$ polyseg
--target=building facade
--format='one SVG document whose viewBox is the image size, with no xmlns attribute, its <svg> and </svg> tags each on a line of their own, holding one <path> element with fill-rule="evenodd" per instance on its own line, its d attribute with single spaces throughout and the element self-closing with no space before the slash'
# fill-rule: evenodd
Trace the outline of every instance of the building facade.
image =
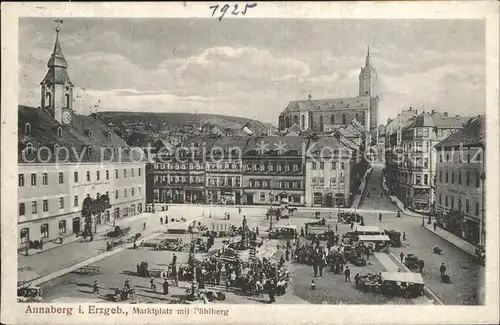
<svg viewBox="0 0 500 325">
<path fill-rule="evenodd" d="M 441 114 L 435 111 L 419 113 L 411 109 L 408 114 L 400 114 L 397 129 L 389 124 L 388 128 L 392 133 L 388 135 L 390 148 L 386 150 L 386 170 L 387 184 L 392 193 L 396 195 L 407 208 L 419 212 L 432 213 L 435 207 L 436 168 L 437 156 L 434 146 L 451 134 L 462 128 L 463 124 L 467 119 L 459 116 L 450 116 L 446 113 Z M 403 115 L 406 115 L 406 120 L 402 121 Z"/>
<path fill-rule="evenodd" d="M 206 190 L 209 203 L 234 204 L 238 205 L 242 203 L 243 191 L 242 186 L 243 182 L 242 169 L 243 164 L 242 160 L 242 156 L 249 138 L 241 136 L 221 137 L 215 143 L 210 153 L 206 160 Z"/>
<path fill-rule="evenodd" d="M 191 138 L 180 146 L 174 148 L 170 150 L 161 150 L 152 157 L 152 166 L 148 172 L 153 175 L 147 179 L 153 179 L 153 201 L 157 203 L 203 203 L 207 202 L 206 182 L 206 158 L 218 138 L 209 136 L 199 136 Z"/>
<path fill-rule="evenodd" d="M 143 212 L 145 201 L 145 162 L 141 151 L 131 148 L 95 115 L 85 116 L 77 114 L 73 108 L 73 84 L 69 78 L 67 71 L 68 65 L 62 52 L 59 40 L 59 28 L 57 28 L 55 46 L 47 65 L 49 70 L 41 83 L 41 104 L 38 108 L 23 106 L 18 106 L 18 230 L 19 236 L 18 249 L 26 247 L 29 241 L 40 240 L 48 241 L 82 231 L 85 223 L 81 215 L 82 203 L 85 198 L 90 197 L 95 199 L 106 194 L 112 206 L 101 215 L 94 216 L 91 223 L 94 228 L 101 223 L 110 222 L 115 219 L 137 214 Z"/>
<path fill-rule="evenodd" d="M 479 116 L 470 120 L 463 128 L 436 145 L 438 156 L 437 166 L 436 207 L 436 214 L 445 229 L 473 243 L 484 247 L 485 243 L 484 210 L 485 163 L 485 147 L 484 116 Z"/>
<path fill-rule="evenodd" d="M 243 153 L 243 175 L 242 184 L 244 196 L 243 203 L 250 205 L 269 205 L 275 203 L 280 204 L 284 199 L 292 205 L 306 205 L 304 193 L 305 157 L 304 152 L 307 147 L 308 138 L 289 136 L 284 137 L 268 136 L 263 137 L 253 137 L 248 140 L 247 145 Z"/>
<path fill-rule="evenodd" d="M 305 200 L 307 206 L 324 207 L 344 207 L 349 205 L 348 201 L 351 193 L 351 175 L 353 163 L 352 156 L 352 151 L 335 138 L 323 136 L 323 137 L 314 138 L 309 141 L 305 165 Z"/>
<path fill-rule="evenodd" d="M 361 68 L 359 76 L 359 92 L 357 97 L 341 98 L 321 99 L 313 100 L 310 93 L 307 100 L 291 101 L 280 115 L 278 123 L 280 130 L 285 130 L 293 125 L 297 125 L 303 130 L 321 133 L 325 132 L 325 125 L 346 125 L 354 120 L 360 122 L 371 134 L 376 135 L 377 132 L 379 99 L 377 91 L 378 75 L 371 63 L 369 49 L 365 62 L 365 66 Z"/>
</svg>

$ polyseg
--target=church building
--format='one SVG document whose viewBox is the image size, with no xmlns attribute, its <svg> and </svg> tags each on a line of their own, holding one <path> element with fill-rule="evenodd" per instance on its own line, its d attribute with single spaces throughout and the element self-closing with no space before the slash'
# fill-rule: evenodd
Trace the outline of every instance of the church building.
<svg viewBox="0 0 500 325">
<path fill-rule="evenodd" d="M 310 131 L 320 133 L 324 133 L 326 129 L 336 129 L 332 126 L 347 125 L 355 119 L 363 125 L 371 134 L 375 139 L 377 134 L 379 98 L 377 89 L 378 75 L 371 63 L 369 47 L 365 61 L 365 66 L 361 68 L 359 75 L 359 92 L 358 97 L 317 99 L 313 99 L 311 93 L 306 100 L 299 100 L 291 101 L 279 117 L 279 130 L 285 130 L 295 125 L 299 126 L 303 131 Z"/>
<path fill-rule="evenodd" d="M 36 243 L 42 241 L 46 243 L 64 237 L 82 233 L 84 229 L 93 233 L 104 224 L 112 225 L 116 219 L 137 214 L 145 211 L 145 161 L 141 152 L 131 147 L 100 120 L 96 114 L 86 115 L 77 114 L 73 106 L 74 86 L 68 74 L 68 64 L 62 52 L 59 37 L 61 21 L 57 20 L 56 37 L 54 48 L 47 64 L 48 71 L 41 82 L 41 98 L 40 107 L 18 106 L 18 197 L 17 202 L 18 218 L 18 249 L 31 253 L 41 247 Z M 82 218 L 82 207 L 85 199 L 89 198 L 105 200 L 106 195 L 111 205 L 102 213 L 93 216 L 91 222 Z"/>
</svg>

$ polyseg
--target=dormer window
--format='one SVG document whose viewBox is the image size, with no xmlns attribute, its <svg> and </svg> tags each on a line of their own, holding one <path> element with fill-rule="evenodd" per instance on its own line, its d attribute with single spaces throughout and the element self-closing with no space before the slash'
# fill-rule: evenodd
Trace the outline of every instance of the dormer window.
<svg viewBox="0 0 500 325">
<path fill-rule="evenodd" d="M 87 153 L 88 155 L 92 155 L 93 153 L 93 148 L 90 144 L 88 147 L 87 145 Z"/>
<path fill-rule="evenodd" d="M 57 135 L 58 137 L 62 137 L 62 129 L 63 128 L 59 127 L 57 129 Z"/>
<path fill-rule="evenodd" d="M 29 123 L 25 123 L 25 134 L 27 135 L 31 134 L 31 124 Z"/>
<path fill-rule="evenodd" d="M 89 130 L 88 133 L 88 138 L 91 139 L 92 139 L 93 134 L 91 130 Z"/>
<path fill-rule="evenodd" d="M 110 140 L 111 140 L 111 136 L 112 136 L 111 132 L 108 132 L 107 135 L 107 139 Z"/>
<path fill-rule="evenodd" d="M 58 153 L 60 146 L 57 144 L 55 144 L 54 147 L 54 152 L 57 153 Z"/>
</svg>

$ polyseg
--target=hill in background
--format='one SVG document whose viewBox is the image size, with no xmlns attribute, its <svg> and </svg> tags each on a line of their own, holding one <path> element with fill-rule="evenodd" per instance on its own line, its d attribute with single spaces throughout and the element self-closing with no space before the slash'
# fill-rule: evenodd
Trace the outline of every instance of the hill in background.
<svg viewBox="0 0 500 325">
<path fill-rule="evenodd" d="M 240 129 L 249 121 L 254 128 L 266 133 L 270 127 L 272 131 L 276 131 L 276 127 L 269 123 L 265 123 L 255 120 L 242 117 L 208 114 L 176 113 L 129 112 L 98 112 L 97 116 L 108 125 L 114 126 L 121 129 L 120 127 L 131 128 L 138 132 L 137 128 L 143 127 L 147 129 L 158 131 L 158 129 L 164 129 L 175 130 L 189 125 L 194 126 L 200 126 L 207 123 L 213 126 L 217 126 L 220 130 L 228 129 Z"/>
</svg>

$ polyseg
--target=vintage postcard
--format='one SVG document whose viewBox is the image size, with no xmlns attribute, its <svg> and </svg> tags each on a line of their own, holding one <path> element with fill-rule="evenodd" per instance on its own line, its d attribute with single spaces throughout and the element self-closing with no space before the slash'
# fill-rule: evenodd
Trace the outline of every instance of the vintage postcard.
<svg viewBox="0 0 500 325">
<path fill-rule="evenodd" d="M 2 4 L 1 200 L 2 324 L 216 324 L 353 324 L 498 323 L 499 237 L 498 167 L 499 155 L 499 2 L 338 2 L 10 3 Z"/>
</svg>

